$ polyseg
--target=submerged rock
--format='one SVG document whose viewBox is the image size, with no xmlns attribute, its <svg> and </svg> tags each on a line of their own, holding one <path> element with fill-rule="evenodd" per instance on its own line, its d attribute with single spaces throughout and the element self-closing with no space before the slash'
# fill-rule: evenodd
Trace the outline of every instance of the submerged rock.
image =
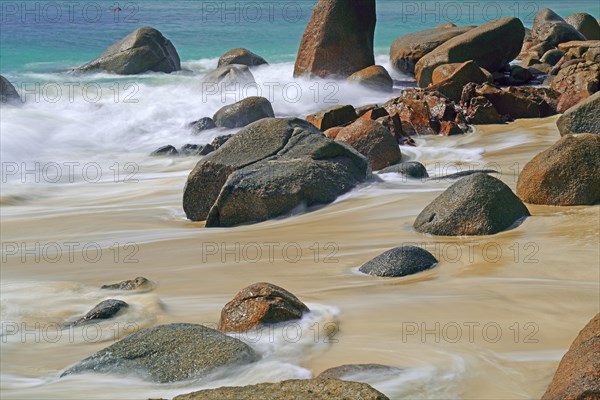
<svg viewBox="0 0 600 400">
<path fill-rule="evenodd" d="M 166 145 L 159 148 L 151 153 L 150 156 L 173 156 L 180 155 L 178 151 L 174 146 L 170 145 Z"/>
<path fill-rule="evenodd" d="M 593 133 L 600 134 L 600 92 L 596 93 L 582 102 L 566 111 L 557 121 L 557 125 L 561 135 L 564 136 L 568 134 L 585 133 Z"/>
<path fill-rule="evenodd" d="M 101 350 L 65 371 L 60 377 L 87 372 L 122 375 L 128 374 L 161 383 L 174 382 L 202 378 L 223 369 L 251 363 L 258 360 L 258 356 L 249 346 L 237 339 L 225 335 L 217 331 L 201 325 L 179 323 L 153 327 L 133 334 Z"/>
<path fill-rule="evenodd" d="M 450 26 L 448 27 L 439 27 L 427 30 L 415 32 L 398 37 L 392 44 L 390 48 L 390 62 L 393 68 L 406 74 L 414 74 L 415 70 L 415 65 L 421 58 L 435 49 L 447 41 L 468 31 L 474 28 L 474 26 L 468 26 L 462 27 Z"/>
<path fill-rule="evenodd" d="M 401 374 L 405 371 L 399 368 L 378 364 L 348 364 L 327 369 L 319 374 L 315 379 L 337 379 L 351 381 L 363 382 L 370 378 L 380 379 L 383 376 L 388 376 L 393 377 Z"/>
<path fill-rule="evenodd" d="M 4 76 L 0 75 L 0 104 L 18 104 L 22 102 L 21 98 L 19 94 L 15 88 Z"/>
<path fill-rule="evenodd" d="M 378 174 L 392 173 L 396 173 L 408 176 L 408 177 L 417 179 L 429 177 L 428 173 L 424 165 L 418 162 L 404 162 L 394 165 L 390 166 L 379 171 Z"/>
<path fill-rule="evenodd" d="M 144 277 L 138 277 L 134 279 L 122 281 L 114 284 L 104 285 L 100 288 L 107 290 L 128 290 L 147 289 L 152 287 L 152 282 Z"/>
<path fill-rule="evenodd" d="M 268 64 L 263 58 L 248 50 L 244 48 L 237 48 L 229 51 L 222 55 L 219 59 L 218 63 L 218 67 L 225 65 L 229 65 L 233 64 L 251 66 L 257 66 L 261 65 Z"/>
<path fill-rule="evenodd" d="M 203 159 L 190 174 L 184 192 L 184 209 L 188 218 L 197 221 L 206 219 L 206 226 L 232 226 L 247 223 L 259 222 L 287 214 L 298 207 L 329 203 L 368 178 L 370 174 L 367 159 L 348 146 L 337 143 L 327 138 L 311 124 L 299 119 L 272 119 L 268 118 L 254 123 L 243 129 L 218 150 Z"/>
<path fill-rule="evenodd" d="M 414 227 L 418 232 L 444 236 L 491 235 L 502 231 L 512 226 L 523 218 L 530 216 L 526 207 L 505 183 L 487 174 L 478 173 L 459 180 L 433 201 L 420 213 L 414 223 Z"/>
<path fill-rule="evenodd" d="M 384 277 L 401 277 L 421 272 L 432 268 L 439 262 L 429 252 L 421 248 L 413 246 L 404 246 L 389 250 L 376 257 L 363 265 L 358 269 L 363 273 L 375 276 Z"/>
<path fill-rule="evenodd" d="M 195 134 L 199 134 L 203 131 L 212 129 L 216 128 L 216 126 L 212 118 L 208 117 L 205 117 L 200 119 L 189 124 Z"/>
<path fill-rule="evenodd" d="M 504 18 L 484 24 L 465 33 L 449 40 L 422 58 L 416 63 L 415 70 L 418 85 L 423 88 L 432 83 L 432 76 L 434 69 L 443 64 L 461 63 L 473 60 L 481 67 L 490 72 L 496 72 L 514 59 L 520 52 L 525 34 L 525 29 L 521 21 L 516 18 Z"/>
<path fill-rule="evenodd" d="M 561 361 L 551 383 L 542 398 L 542 400 L 590 400 L 597 399 L 600 394 L 600 352 L 600 312 L 585 326 L 575 339 Z"/>
<path fill-rule="evenodd" d="M 145 26 L 134 31 L 121 40 L 110 47 L 96 59 L 78 68 L 77 71 L 95 71 L 100 70 L 117 74 L 126 75 L 138 74 L 150 71 L 170 73 L 181 70 L 180 59 L 178 54 L 175 48 L 171 42 L 163 36 L 161 32 L 151 27 Z"/>
<path fill-rule="evenodd" d="M 120 312 L 124 308 L 130 307 L 126 302 L 119 300 L 112 299 L 108 299 L 101 302 L 88 312 L 81 318 L 68 325 L 72 325 L 72 326 L 85 324 L 86 323 L 90 323 L 99 320 L 107 319 L 111 318 Z"/>
<path fill-rule="evenodd" d="M 336 135 L 335 140 L 347 143 L 368 159 L 372 170 L 376 171 L 397 163 L 401 160 L 401 153 L 398 144 L 388 129 L 382 125 L 372 120 L 360 119 L 350 125 L 340 130 Z"/>
<path fill-rule="evenodd" d="M 266 383 L 241 387 L 224 387 L 200 391 L 175 397 L 173 400 L 286 400 L 379 400 L 390 400 L 387 396 L 365 383 L 351 382 L 334 379 L 313 379 L 309 380 L 291 380 L 275 383 Z"/>
<path fill-rule="evenodd" d="M 217 92 L 223 89 L 238 89 L 251 85 L 256 85 L 255 78 L 247 66 L 243 65 L 223 65 L 205 75 L 202 79 L 202 88 L 209 93 Z"/>
<path fill-rule="evenodd" d="M 322 77 L 333 76 L 347 77 L 356 72 L 375 64 L 374 60 L 373 43 L 376 20 L 376 9 L 375 0 L 319 0 L 314 9 L 309 22 L 303 34 L 295 64 L 294 77 L 305 75 Z"/>
<path fill-rule="evenodd" d="M 262 325 L 268 324 L 272 324 L 301 319 L 304 313 L 310 312 L 307 306 L 291 293 L 284 289 L 275 285 L 263 282 L 254 284 L 245 288 L 241 291 L 229 302 L 224 307 L 221 312 L 219 328 L 222 332 L 244 332 Z"/>
<path fill-rule="evenodd" d="M 564 206 L 593 205 L 600 200 L 600 135 L 596 134 L 566 135 L 550 148 L 534 157 L 523 169 L 519 176 L 517 187 L 517 194 L 526 203 Z"/>
<path fill-rule="evenodd" d="M 274 112 L 271 104 L 268 99 L 262 97 L 252 96 L 230 105 L 225 106 L 220 109 L 214 114 L 213 119 L 217 127 L 228 128 L 236 128 L 243 127 L 261 119 L 274 117 Z"/>
</svg>

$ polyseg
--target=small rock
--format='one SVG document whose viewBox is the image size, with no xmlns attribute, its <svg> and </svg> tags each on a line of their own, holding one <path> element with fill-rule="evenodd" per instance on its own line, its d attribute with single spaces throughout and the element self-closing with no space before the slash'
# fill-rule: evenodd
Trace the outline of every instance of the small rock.
<svg viewBox="0 0 600 400">
<path fill-rule="evenodd" d="M 183 156 L 196 156 L 201 155 L 204 149 L 204 146 L 195 144 L 186 144 L 179 149 L 179 154 Z"/>
<path fill-rule="evenodd" d="M 414 227 L 418 232 L 441 236 L 491 235 L 505 230 L 530 214 L 525 206 L 506 184 L 490 175 L 478 173 L 463 178 L 455 183 L 425 208 L 419 215 L 414 223 Z"/>
<path fill-rule="evenodd" d="M 307 116 L 306 120 L 322 131 L 326 131 L 330 128 L 345 125 L 355 121 L 358 117 L 353 106 L 349 105 L 345 105 L 343 106 L 334 106 L 311 115 Z"/>
<path fill-rule="evenodd" d="M 210 145 L 211 145 L 214 150 L 217 150 L 233 137 L 236 135 L 231 134 L 229 135 L 224 135 L 214 138 Z"/>
<path fill-rule="evenodd" d="M 385 365 L 377 364 L 349 364 L 331 368 L 330 368 L 320 373 L 315 379 L 338 379 L 342 380 L 363 382 L 369 378 L 380 378 L 383 376 L 388 376 L 392 377 L 397 376 L 404 372 L 402 369 Z M 366 378 L 364 380 L 360 378 Z"/>
<path fill-rule="evenodd" d="M 142 277 L 138 277 L 134 279 L 122 281 L 114 284 L 104 285 L 100 289 L 117 290 L 128 290 L 147 289 L 152 287 L 151 281 L 146 278 Z"/>
<path fill-rule="evenodd" d="M 388 92 L 392 92 L 394 83 L 393 80 L 385 68 L 379 65 L 374 65 L 356 72 L 347 78 L 348 81 L 357 83 L 372 90 Z"/>
<path fill-rule="evenodd" d="M 301 319 L 304 313 L 310 312 L 307 306 L 301 302 L 298 298 L 289 292 L 282 288 L 272 284 L 263 282 L 254 284 L 245 288 L 241 291 L 229 302 L 224 307 L 221 313 L 219 328 L 222 332 L 244 332 L 257 327 L 261 325 L 272 324 Z"/>
<path fill-rule="evenodd" d="M 366 274 L 382 277 L 400 277 L 415 274 L 432 268 L 439 262 L 429 252 L 421 248 L 413 246 L 404 246 L 389 250 L 371 260 L 360 267 L 359 270 Z"/>
<path fill-rule="evenodd" d="M 230 105 L 225 106 L 218 110 L 213 117 L 213 119 L 217 127 L 228 128 L 236 128 L 243 127 L 261 119 L 274 117 L 274 112 L 271 104 L 267 98 L 252 96 Z"/>
<path fill-rule="evenodd" d="M 179 154 L 178 150 L 173 146 L 171 145 L 167 145 L 162 147 L 161 147 L 151 153 L 150 156 L 175 156 Z"/>
<path fill-rule="evenodd" d="M 544 63 L 548 64 L 552 66 L 556 65 L 564 55 L 564 53 L 558 49 L 552 49 L 543 54 L 545 55 L 541 57 L 540 61 Z"/>
<path fill-rule="evenodd" d="M 195 134 L 199 134 L 203 131 L 212 129 L 216 128 L 216 126 L 212 118 L 208 117 L 204 117 L 199 120 L 195 121 L 188 125 L 192 128 L 192 129 Z"/>
<path fill-rule="evenodd" d="M 532 73 L 528 69 L 518 66 L 514 66 L 511 70 L 509 80 L 509 84 L 514 85 L 520 85 L 528 83 L 533 77 Z"/>
<path fill-rule="evenodd" d="M 428 173 L 424 165 L 418 162 L 405 162 L 390 166 L 379 171 L 378 174 L 395 173 L 407 176 L 411 178 L 420 179 L 429 177 Z"/>
<path fill-rule="evenodd" d="M 466 115 L 468 122 L 474 125 L 487 124 L 500 124 L 505 122 L 506 120 L 503 116 L 499 114 L 492 103 L 485 97 L 481 96 L 477 96 L 470 100 L 470 104 L 466 112 Z"/>
<path fill-rule="evenodd" d="M 524 201 L 528 203 L 561 206 L 593 205 L 600 200 L 600 135 L 596 134 L 566 135 L 550 148 L 534 157 L 523 169 L 520 174 L 517 186 L 517 194 Z"/>
<path fill-rule="evenodd" d="M 437 79 L 447 74 L 441 73 L 439 69 L 447 67 L 449 65 L 443 65 L 436 68 L 433 73 L 433 85 L 427 89 L 437 91 L 454 101 L 460 101 L 463 89 L 465 85 L 471 82 L 479 84 L 485 83 L 488 79 L 479 66 L 473 61 L 468 61 L 460 65 L 450 64 L 450 66 L 454 66 L 454 70 L 445 79 L 438 81 Z"/>
<path fill-rule="evenodd" d="M 239 89 L 249 85 L 255 85 L 256 83 L 253 75 L 247 66 L 243 65 L 223 65 L 205 75 L 202 79 L 202 89 L 210 93 L 218 92 L 223 89 Z"/>
<path fill-rule="evenodd" d="M 127 303 L 121 300 L 109 299 L 110 300 L 105 300 L 100 303 L 87 313 L 81 318 L 68 325 L 76 326 L 81 325 L 85 323 L 90 323 L 99 320 L 107 319 L 111 318 L 124 308 L 130 307 Z"/>
<path fill-rule="evenodd" d="M 241 65 L 252 66 L 256 66 L 268 64 L 263 58 L 244 48 L 238 48 L 230 50 L 221 56 L 218 62 L 218 67 L 234 64 Z"/>
</svg>

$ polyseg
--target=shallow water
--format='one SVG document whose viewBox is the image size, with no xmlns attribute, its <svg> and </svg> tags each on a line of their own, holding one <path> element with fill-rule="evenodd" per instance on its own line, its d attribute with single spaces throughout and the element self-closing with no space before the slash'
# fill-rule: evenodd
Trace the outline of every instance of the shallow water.
<svg viewBox="0 0 600 400">
<path fill-rule="evenodd" d="M 212 23 L 192 25 L 199 15 L 185 12 L 194 2 L 145 2 L 139 11 L 143 22 L 161 28 L 180 50 L 185 70 L 171 75 L 146 74 L 132 78 L 104 74 L 72 75 L 64 71 L 89 59 L 132 28 L 106 19 L 102 24 L 8 24 L 3 1 L 1 73 L 29 91 L 26 107 L 0 109 L 2 175 L 0 200 L 2 255 L 0 302 L 1 397 L 8 399 L 77 399 L 170 397 L 197 389 L 311 377 L 328 368 L 348 363 L 381 363 L 405 369 L 398 376 L 362 375 L 355 379 L 367 381 L 393 399 L 436 398 L 536 399 L 545 391 L 558 362 L 578 332 L 599 308 L 599 207 L 529 207 L 533 216 L 516 228 L 491 237 L 442 238 L 416 234 L 411 225 L 422 209 L 453 182 L 446 180 L 408 180 L 392 174 L 382 175 L 383 182 L 366 184 L 341 197 L 334 204 L 306 213 L 259 224 L 227 229 L 209 229 L 185 219 L 181 203 L 185 179 L 198 160 L 194 158 L 152 158 L 147 155 L 161 145 L 208 144 L 214 137 L 236 131 L 211 130 L 194 137 L 186 125 L 258 89 L 252 86 L 224 97 L 203 92 L 201 76 L 216 65 L 216 57 L 228 48 L 246 45 L 273 63 L 253 70 L 260 92 L 272 100 L 276 116 L 303 116 L 332 105 L 381 103 L 390 97 L 331 80 L 312 82 L 292 79 L 294 53 L 308 15 L 295 25 L 280 21 L 260 28 L 247 22 L 244 36 L 235 25 Z M 313 312 L 297 323 L 240 336 L 264 357 L 257 364 L 200 381 L 158 386 L 125 376 L 83 375 L 57 379 L 64 369 L 133 331 L 163 323 L 186 322 L 216 326 L 222 306 L 244 287 L 257 281 L 269 281 L 295 293 Z M 418 148 L 402 147 L 403 159 L 424 162 L 433 178 L 468 169 L 497 169 L 500 178 L 515 190 L 519 170 L 535 155 L 559 139 L 554 118 L 525 120 L 502 126 L 481 127 L 463 137 L 416 137 Z M 401 279 L 378 279 L 358 273 L 359 266 L 381 252 L 405 244 L 417 244 L 431 251 L 441 261 L 432 271 Z M 396 2 L 381 1 L 376 39 L 377 61 L 390 70 L 385 53 L 392 39 L 400 34 L 446 22 L 441 20 L 403 22 Z M 112 320 L 85 327 L 61 329 L 63 323 L 80 316 L 107 297 L 125 300 L 131 307 Z M 99 286 L 144 275 L 155 283 L 153 291 L 105 293 Z M 577 9 L 599 14 L 593 2 L 545 2 L 564 15 Z M 308 11 L 313 2 L 297 3 Z"/>
</svg>

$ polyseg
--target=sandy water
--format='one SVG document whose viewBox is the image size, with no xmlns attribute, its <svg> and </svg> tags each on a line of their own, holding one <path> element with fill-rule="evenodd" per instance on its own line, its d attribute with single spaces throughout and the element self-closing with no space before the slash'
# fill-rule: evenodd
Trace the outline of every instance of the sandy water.
<svg viewBox="0 0 600 400">
<path fill-rule="evenodd" d="M 150 159 L 142 154 L 130 154 L 121 161 L 133 162 L 139 167 L 131 183 L 115 182 L 111 177 L 94 184 L 81 179 L 71 183 L 42 183 L 26 186 L 2 198 L 2 287 L 1 300 L 2 398 L 51 398 L 55 399 L 167 397 L 205 387 L 247 384 L 313 376 L 327 368 L 347 363 L 381 363 L 406 369 L 404 373 L 391 377 L 361 376 L 392 399 L 417 398 L 527 399 L 539 397 L 545 391 L 558 362 L 578 332 L 599 309 L 599 207 L 529 207 L 533 216 L 517 228 L 490 237 L 442 238 L 416 234 L 411 224 L 421 210 L 453 182 L 409 180 L 384 174 L 384 182 L 368 184 L 349 193 L 331 205 L 312 212 L 283 219 L 229 229 L 206 229 L 185 219 L 180 203 L 186 176 L 195 163 L 195 159 Z M 259 363 L 211 380 L 159 386 L 125 377 L 87 375 L 57 379 L 62 370 L 134 330 L 165 323 L 178 322 L 217 324 L 221 307 L 242 288 L 260 280 L 282 285 L 304 301 L 314 311 L 300 322 L 241 337 L 264 356 Z M 519 121 L 508 125 L 484 127 L 464 136 L 418 138 L 418 148 L 403 148 L 404 159 L 425 162 L 432 177 L 470 168 L 497 168 L 506 184 L 515 189 L 517 172 L 528 160 L 559 138 L 554 118 Z M 389 248 L 414 242 L 430 250 L 441 262 L 433 271 L 403 279 L 378 279 L 357 273 L 358 266 Z M 126 313 L 92 328 L 60 331 L 56 324 L 77 317 L 107 297 L 122 299 L 132 305 Z M 107 294 L 98 286 L 144 275 L 157 284 L 152 292 Z"/>
</svg>

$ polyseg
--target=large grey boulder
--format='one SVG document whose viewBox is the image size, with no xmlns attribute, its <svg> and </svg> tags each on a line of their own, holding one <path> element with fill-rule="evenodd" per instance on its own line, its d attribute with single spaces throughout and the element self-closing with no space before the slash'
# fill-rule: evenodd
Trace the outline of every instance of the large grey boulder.
<svg viewBox="0 0 600 400">
<path fill-rule="evenodd" d="M 352 382 L 333 379 L 313 379 L 309 380 L 291 380 L 275 383 L 265 383 L 241 387 L 223 387 L 215 389 L 204 390 L 175 397 L 174 400 L 299 400 L 390 400 L 387 396 L 365 383 Z"/>
<path fill-rule="evenodd" d="M 392 44 L 390 48 L 390 62 L 393 68 L 401 72 L 408 74 L 414 74 L 415 69 L 415 65 L 421 58 L 449 40 L 464 33 L 474 28 L 474 26 L 467 26 L 463 27 L 440 27 L 411 33 L 398 37 Z"/>
<path fill-rule="evenodd" d="M 363 273 L 375 276 L 384 277 L 400 277 L 410 275 L 430 269 L 436 265 L 437 261 L 433 255 L 426 250 L 415 246 L 402 246 L 387 251 L 374 258 L 363 265 L 358 269 Z"/>
<path fill-rule="evenodd" d="M 569 109 L 557 120 L 557 125 L 562 137 L 568 134 L 585 133 L 593 133 L 600 134 L 600 93 L 599 91 L 582 102 Z"/>
<path fill-rule="evenodd" d="M 534 19 L 532 31 L 532 37 L 533 41 L 546 42 L 555 47 L 556 47 L 561 43 L 572 41 L 585 41 L 586 39 L 584 35 L 580 33 L 577 29 L 568 23 L 561 17 L 549 8 L 544 8 L 537 13 Z"/>
<path fill-rule="evenodd" d="M 247 345 L 239 340 L 202 325 L 178 323 L 153 327 L 131 335 L 90 356 L 64 372 L 61 377 L 80 373 L 129 374 L 161 383 L 174 382 L 201 378 L 222 369 L 251 363 L 258 360 L 258 355 Z"/>
<path fill-rule="evenodd" d="M 262 97 L 252 96 L 230 105 L 224 106 L 215 113 L 213 117 L 214 122 L 217 127 L 228 128 L 236 128 L 243 127 L 251 123 L 264 118 L 274 118 L 274 112 L 271 104 L 268 99 Z"/>
<path fill-rule="evenodd" d="M 138 74 L 150 71 L 170 73 L 181 70 L 180 59 L 174 45 L 157 30 L 151 27 L 145 26 L 134 31 L 121 40 L 110 47 L 96 59 L 78 68 L 77 71 L 104 71 L 124 75 Z"/>
<path fill-rule="evenodd" d="M 0 75 L 0 104 L 18 104 L 22 102 L 21 98 L 19 94 L 13 85 L 4 76 Z"/>
<path fill-rule="evenodd" d="M 463 63 L 472 60 L 479 66 L 490 72 L 498 71 L 512 61 L 520 53 L 525 35 L 525 29 L 520 19 L 511 17 L 496 20 L 482 25 L 447 41 L 420 59 L 415 66 L 415 74 L 419 86 L 424 88 L 431 84 L 433 72 L 437 67 L 444 64 Z"/>
<path fill-rule="evenodd" d="M 183 206 L 188 218 L 195 221 L 207 220 L 206 226 L 229 226 L 262 221 L 284 215 L 301 206 L 309 206 L 329 203 L 371 176 L 367 159 L 348 146 L 328 139 L 310 123 L 296 118 L 287 119 L 268 118 L 256 122 L 243 129 L 220 148 L 203 159 L 189 175 L 184 192 Z"/>
<path fill-rule="evenodd" d="M 478 173 L 459 180 L 439 196 L 422 211 L 414 222 L 414 227 L 418 232 L 441 236 L 489 235 L 497 233 L 510 227 L 522 219 L 530 215 L 526 207 L 505 183 L 487 174 Z"/>
<path fill-rule="evenodd" d="M 314 9 L 309 22 L 303 34 L 295 64 L 294 77 L 306 75 L 322 77 L 333 76 L 347 77 L 358 71 L 375 64 L 374 60 L 373 43 L 376 20 L 376 0 L 319 0 Z"/>
</svg>

